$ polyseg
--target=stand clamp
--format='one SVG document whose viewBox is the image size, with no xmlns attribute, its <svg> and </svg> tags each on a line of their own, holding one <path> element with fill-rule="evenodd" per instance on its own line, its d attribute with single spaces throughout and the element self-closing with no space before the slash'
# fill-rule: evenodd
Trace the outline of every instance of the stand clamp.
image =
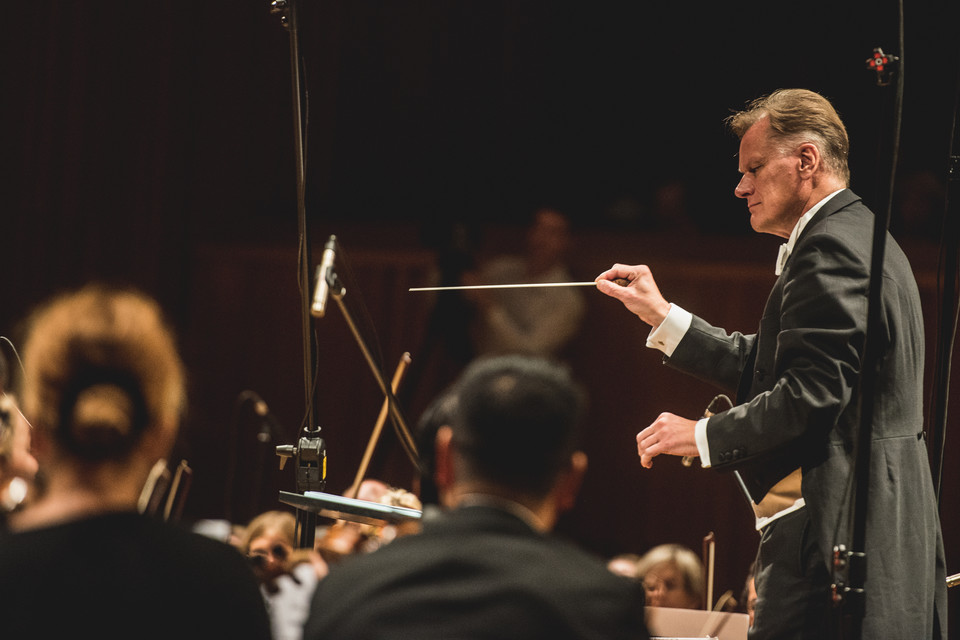
<svg viewBox="0 0 960 640">
<path fill-rule="evenodd" d="M 286 461 L 290 458 L 296 459 L 296 491 L 301 494 L 308 491 L 323 491 L 326 480 L 326 449 L 324 440 L 319 437 L 320 427 L 315 430 L 305 430 L 297 445 L 281 445 L 276 447 L 276 452 L 280 459 L 280 470 L 284 468 Z M 316 527 L 316 514 L 298 509 L 297 514 L 298 544 L 299 548 L 313 549 Z"/>
<path fill-rule="evenodd" d="M 859 619 L 863 617 L 865 610 L 865 591 L 864 587 L 866 575 L 866 553 L 848 551 L 845 545 L 841 544 L 834 547 L 832 560 L 833 574 L 833 582 L 831 586 L 831 599 L 834 606 L 843 608 L 847 614 Z"/>
<path fill-rule="evenodd" d="M 281 445 L 276 447 L 276 452 L 280 459 L 280 471 L 284 468 L 287 459 L 295 458 L 297 466 L 296 477 L 297 492 L 312 491 L 321 491 L 325 488 L 326 474 L 326 449 L 324 440 L 319 437 L 320 427 L 315 430 L 304 430 L 305 435 L 301 436 L 297 445 Z"/>
</svg>

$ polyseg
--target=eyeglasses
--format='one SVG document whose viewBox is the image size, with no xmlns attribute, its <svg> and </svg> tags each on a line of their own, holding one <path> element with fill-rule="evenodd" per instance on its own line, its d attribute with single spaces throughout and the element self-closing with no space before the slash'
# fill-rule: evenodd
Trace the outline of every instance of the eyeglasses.
<svg viewBox="0 0 960 640">
<path fill-rule="evenodd" d="M 266 549 L 251 549 L 247 555 L 252 559 L 257 559 L 261 558 L 266 559 L 272 557 L 280 561 L 285 561 L 289 554 L 288 549 L 283 545 L 278 543 Z"/>
</svg>

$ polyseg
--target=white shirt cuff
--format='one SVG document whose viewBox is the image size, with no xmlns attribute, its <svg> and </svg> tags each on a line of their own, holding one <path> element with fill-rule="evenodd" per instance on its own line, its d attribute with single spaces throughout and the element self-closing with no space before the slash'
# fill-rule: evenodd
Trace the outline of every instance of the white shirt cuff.
<svg viewBox="0 0 960 640">
<path fill-rule="evenodd" d="M 696 443 L 702 467 L 706 468 L 711 466 L 709 453 L 709 449 L 706 432 L 706 428 L 709 418 L 703 418 L 698 420 L 695 426 L 695 435 Z"/>
<path fill-rule="evenodd" d="M 659 326 L 651 330 L 646 342 L 647 347 L 658 349 L 669 357 L 673 352 L 691 325 L 692 321 L 692 314 L 671 302 L 669 312 Z"/>
</svg>

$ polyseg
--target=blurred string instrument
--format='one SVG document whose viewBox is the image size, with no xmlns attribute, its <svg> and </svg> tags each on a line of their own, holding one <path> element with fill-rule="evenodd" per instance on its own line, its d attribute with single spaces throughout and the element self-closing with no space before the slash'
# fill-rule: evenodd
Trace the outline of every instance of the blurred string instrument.
<svg viewBox="0 0 960 640">
<path fill-rule="evenodd" d="M 181 460 L 173 472 L 168 468 L 166 459 L 160 459 L 153 466 L 140 494 L 137 509 L 141 513 L 161 518 L 166 521 L 176 522 L 180 520 L 191 483 L 193 472 L 186 460 Z"/>
<path fill-rule="evenodd" d="M 380 435 L 389 413 L 389 401 L 387 398 L 382 406 L 353 483 L 345 495 L 353 498 L 357 498 L 361 483 L 365 475 L 374 450 L 379 440 Z M 392 392 L 396 395 L 401 381 L 411 361 L 410 352 L 405 352 L 400 359 L 391 382 Z"/>
<path fill-rule="evenodd" d="M 379 539 L 385 533 L 385 525 L 372 523 L 367 521 L 360 522 L 347 519 L 336 519 L 316 542 L 315 548 L 327 562 L 334 562 L 344 557 L 364 550 L 379 543 Z M 352 484 L 344 493 L 345 497 L 357 500 L 374 450 L 378 442 L 384 425 L 389 415 L 389 399 L 385 399 Z M 381 503 L 413 508 L 419 508 L 419 503 L 413 495 L 401 489 L 390 489 L 380 499 Z M 404 353 L 398 364 L 391 382 L 391 390 L 395 395 L 411 360 L 410 353 Z"/>
<path fill-rule="evenodd" d="M 703 539 L 703 555 L 704 571 L 706 575 L 705 586 L 705 610 L 712 614 L 704 621 L 700 634 L 696 637 L 715 638 L 720 637 L 720 632 L 732 618 L 726 614 L 733 611 L 737 603 L 731 590 L 725 592 L 713 603 L 714 573 L 716 542 L 715 533 L 711 531 Z"/>
</svg>

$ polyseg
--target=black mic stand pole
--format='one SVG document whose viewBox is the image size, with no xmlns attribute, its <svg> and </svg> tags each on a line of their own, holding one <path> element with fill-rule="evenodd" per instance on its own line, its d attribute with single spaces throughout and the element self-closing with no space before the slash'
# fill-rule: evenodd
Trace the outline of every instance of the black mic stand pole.
<svg viewBox="0 0 960 640">
<path fill-rule="evenodd" d="M 874 407 L 883 328 L 881 320 L 883 270 L 886 243 L 892 206 L 894 181 L 897 165 L 897 149 L 900 133 L 900 112 L 903 91 L 902 50 L 902 18 L 901 14 L 901 57 L 885 56 L 879 48 L 874 51 L 873 65 L 878 74 L 878 85 L 885 86 L 884 78 L 888 78 L 894 61 L 900 65 L 894 103 L 894 126 L 892 159 L 889 177 L 887 202 L 882 215 L 875 214 L 869 283 L 866 332 L 858 398 L 859 410 L 859 425 L 854 443 L 854 481 L 852 498 L 853 524 L 850 548 L 841 543 L 834 546 L 832 596 L 834 604 L 840 606 L 842 611 L 839 628 L 842 638 L 860 640 L 867 596 L 865 589 L 867 562 L 865 547 L 867 521 Z M 849 629 L 849 635 L 843 633 Z"/>
<path fill-rule="evenodd" d="M 321 443 L 317 443 L 316 433 L 319 429 L 314 399 L 313 364 L 316 347 L 313 334 L 310 312 L 310 278 L 309 267 L 311 263 L 309 236 L 307 231 L 305 207 L 305 183 L 304 121 L 301 106 L 302 99 L 299 33 L 297 16 L 298 0 L 273 0 L 270 5 L 272 13 L 280 14 L 282 24 L 289 32 L 294 138 L 296 162 L 297 213 L 299 234 L 299 249 L 298 260 L 303 350 L 303 363 L 306 415 L 304 420 L 306 439 L 310 444 L 305 450 L 319 452 Z M 297 510 L 297 521 L 301 547 L 312 548 L 316 530 L 316 514 L 303 510 Z M 298 470 L 297 477 L 298 491 L 317 489 L 317 483 L 312 470 L 312 462 L 304 473 Z M 309 479 L 302 483 L 301 476 Z"/>
</svg>

